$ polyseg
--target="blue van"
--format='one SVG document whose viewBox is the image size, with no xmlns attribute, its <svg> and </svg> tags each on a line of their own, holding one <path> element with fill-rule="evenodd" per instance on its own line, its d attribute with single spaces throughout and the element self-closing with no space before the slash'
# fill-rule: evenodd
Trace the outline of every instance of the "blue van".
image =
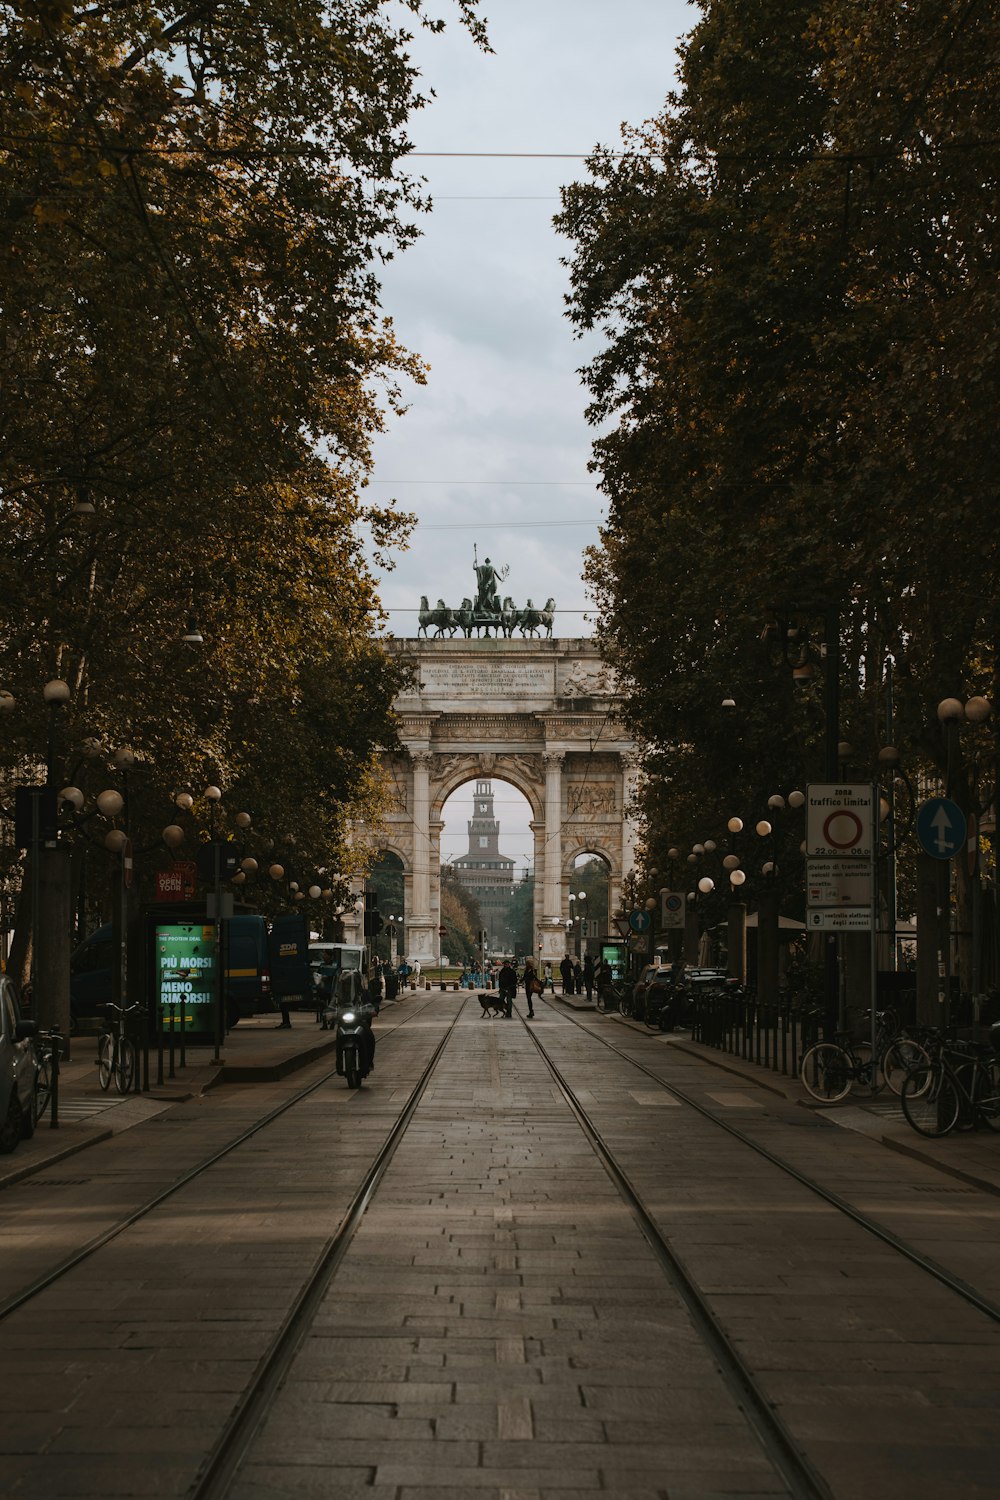
<svg viewBox="0 0 1000 1500">
<path fill-rule="evenodd" d="M 239 1019 L 275 1009 L 271 994 L 268 930 L 264 917 L 255 915 L 235 915 L 226 921 L 224 930 L 226 941 L 225 1002 L 227 1027 L 231 1029 Z"/>
</svg>

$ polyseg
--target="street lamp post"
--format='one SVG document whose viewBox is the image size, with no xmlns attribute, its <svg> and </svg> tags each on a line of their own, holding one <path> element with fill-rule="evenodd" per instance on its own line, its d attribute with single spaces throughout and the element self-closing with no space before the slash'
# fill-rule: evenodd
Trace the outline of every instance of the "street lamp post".
<svg viewBox="0 0 1000 1500">
<path fill-rule="evenodd" d="M 52 679 L 43 686 L 43 699 L 48 707 L 48 725 L 44 801 L 37 795 L 32 798 L 32 950 L 30 967 L 33 1013 L 41 1024 L 56 1028 L 68 1037 L 70 1029 L 69 1000 L 71 929 L 70 883 L 67 848 L 60 846 L 56 821 L 57 763 L 61 752 L 60 737 L 62 719 L 71 698 L 70 685 L 61 679 Z"/>
<path fill-rule="evenodd" d="M 937 717 L 945 737 L 946 795 L 956 801 L 966 818 L 968 834 L 964 863 L 955 860 L 957 897 L 960 916 L 968 910 L 968 924 L 959 920 L 959 930 L 971 933 L 965 945 L 959 937 L 960 972 L 967 982 L 977 1017 L 982 980 L 982 918 L 980 874 L 980 838 L 983 815 L 996 806 L 1000 792 L 1000 759 L 996 737 L 992 734 L 986 747 L 980 740 L 978 749 L 984 753 L 984 764 L 978 754 L 970 760 L 961 748 L 960 729 L 964 724 L 974 730 L 986 727 L 994 714 L 990 700 L 976 694 L 963 703 L 960 698 L 946 698 L 937 705 Z M 941 932 L 939 945 L 943 953 L 945 972 L 945 1025 L 950 1020 L 951 952 L 950 895 L 952 861 L 938 861 L 938 902 Z"/>
<path fill-rule="evenodd" d="M 739 856 L 735 851 L 735 841 L 743 830 L 743 820 L 735 815 L 727 820 L 727 830 L 734 844 L 723 859 L 723 867 L 729 878 L 729 899 L 727 911 L 727 973 L 745 987 L 747 975 L 746 902 L 742 898 L 742 888 L 746 880 L 746 873 L 741 869 Z"/>
<path fill-rule="evenodd" d="M 807 625 L 792 624 L 792 617 L 806 618 L 820 616 L 823 622 L 823 637 L 819 645 L 819 658 L 823 668 L 824 754 L 824 778 L 827 783 L 837 782 L 840 771 L 840 604 L 826 601 L 808 605 L 793 605 L 774 611 L 775 618 L 765 631 L 765 639 L 779 639 L 782 659 L 797 683 L 807 685 L 813 676 L 813 656 Z M 824 1033 L 832 1038 L 840 1023 L 840 976 L 838 936 L 831 931 L 824 936 Z"/>
<path fill-rule="evenodd" d="M 568 931 L 571 936 L 571 944 L 578 961 L 582 961 L 582 933 L 585 914 L 582 908 L 588 896 L 584 890 L 576 893 L 570 893 L 568 898 L 569 906 L 569 916 Z"/>
</svg>

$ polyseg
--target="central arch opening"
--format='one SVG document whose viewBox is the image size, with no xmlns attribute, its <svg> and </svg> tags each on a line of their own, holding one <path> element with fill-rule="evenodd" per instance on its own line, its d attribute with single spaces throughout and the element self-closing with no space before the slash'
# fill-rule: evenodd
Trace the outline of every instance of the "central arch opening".
<svg viewBox="0 0 1000 1500">
<path fill-rule="evenodd" d="M 533 812 L 525 796 L 500 776 L 479 774 L 462 784 L 451 793 L 442 807 L 441 856 L 441 925 L 446 929 L 441 941 L 452 960 L 475 968 L 504 956 L 531 953 L 534 945 L 534 835 L 530 827 Z"/>
</svg>

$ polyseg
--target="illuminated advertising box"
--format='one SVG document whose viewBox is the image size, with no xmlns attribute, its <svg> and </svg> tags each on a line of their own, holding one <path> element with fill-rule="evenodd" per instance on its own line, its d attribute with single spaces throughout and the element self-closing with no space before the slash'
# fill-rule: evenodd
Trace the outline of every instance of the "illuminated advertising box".
<svg viewBox="0 0 1000 1500">
<path fill-rule="evenodd" d="M 610 970 L 611 978 L 616 982 L 623 980 L 627 974 L 627 947 L 626 943 L 605 941 L 601 946 L 601 960 L 606 969 Z"/>
<path fill-rule="evenodd" d="M 174 1028 L 189 1033 L 214 1034 L 215 978 L 215 934 L 213 924 L 200 922 L 178 923 L 157 923 L 154 929 L 154 1004 L 162 1009 L 165 1027 L 169 1030 L 172 1016 Z"/>
</svg>

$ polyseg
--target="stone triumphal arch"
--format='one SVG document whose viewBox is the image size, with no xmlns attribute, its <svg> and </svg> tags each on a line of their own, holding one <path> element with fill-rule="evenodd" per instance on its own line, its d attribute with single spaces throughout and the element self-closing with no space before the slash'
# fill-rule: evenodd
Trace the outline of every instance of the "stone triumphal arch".
<svg viewBox="0 0 1000 1500">
<path fill-rule="evenodd" d="M 389 650 L 411 663 L 417 684 L 395 701 L 403 753 L 384 757 L 391 801 L 379 845 L 400 857 L 404 868 L 405 953 L 429 964 L 438 957 L 442 810 L 450 794 L 468 780 L 486 775 L 509 782 L 526 797 L 531 809 L 535 851 L 534 924 L 543 959 L 559 960 L 565 951 L 565 918 L 574 861 L 583 852 L 601 856 L 609 866 L 611 910 L 619 906 L 622 876 L 633 867 L 634 827 L 629 813 L 636 770 L 635 746 L 615 720 L 616 692 L 613 676 L 589 639 L 475 637 L 396 639 Z"/>
</svg>

